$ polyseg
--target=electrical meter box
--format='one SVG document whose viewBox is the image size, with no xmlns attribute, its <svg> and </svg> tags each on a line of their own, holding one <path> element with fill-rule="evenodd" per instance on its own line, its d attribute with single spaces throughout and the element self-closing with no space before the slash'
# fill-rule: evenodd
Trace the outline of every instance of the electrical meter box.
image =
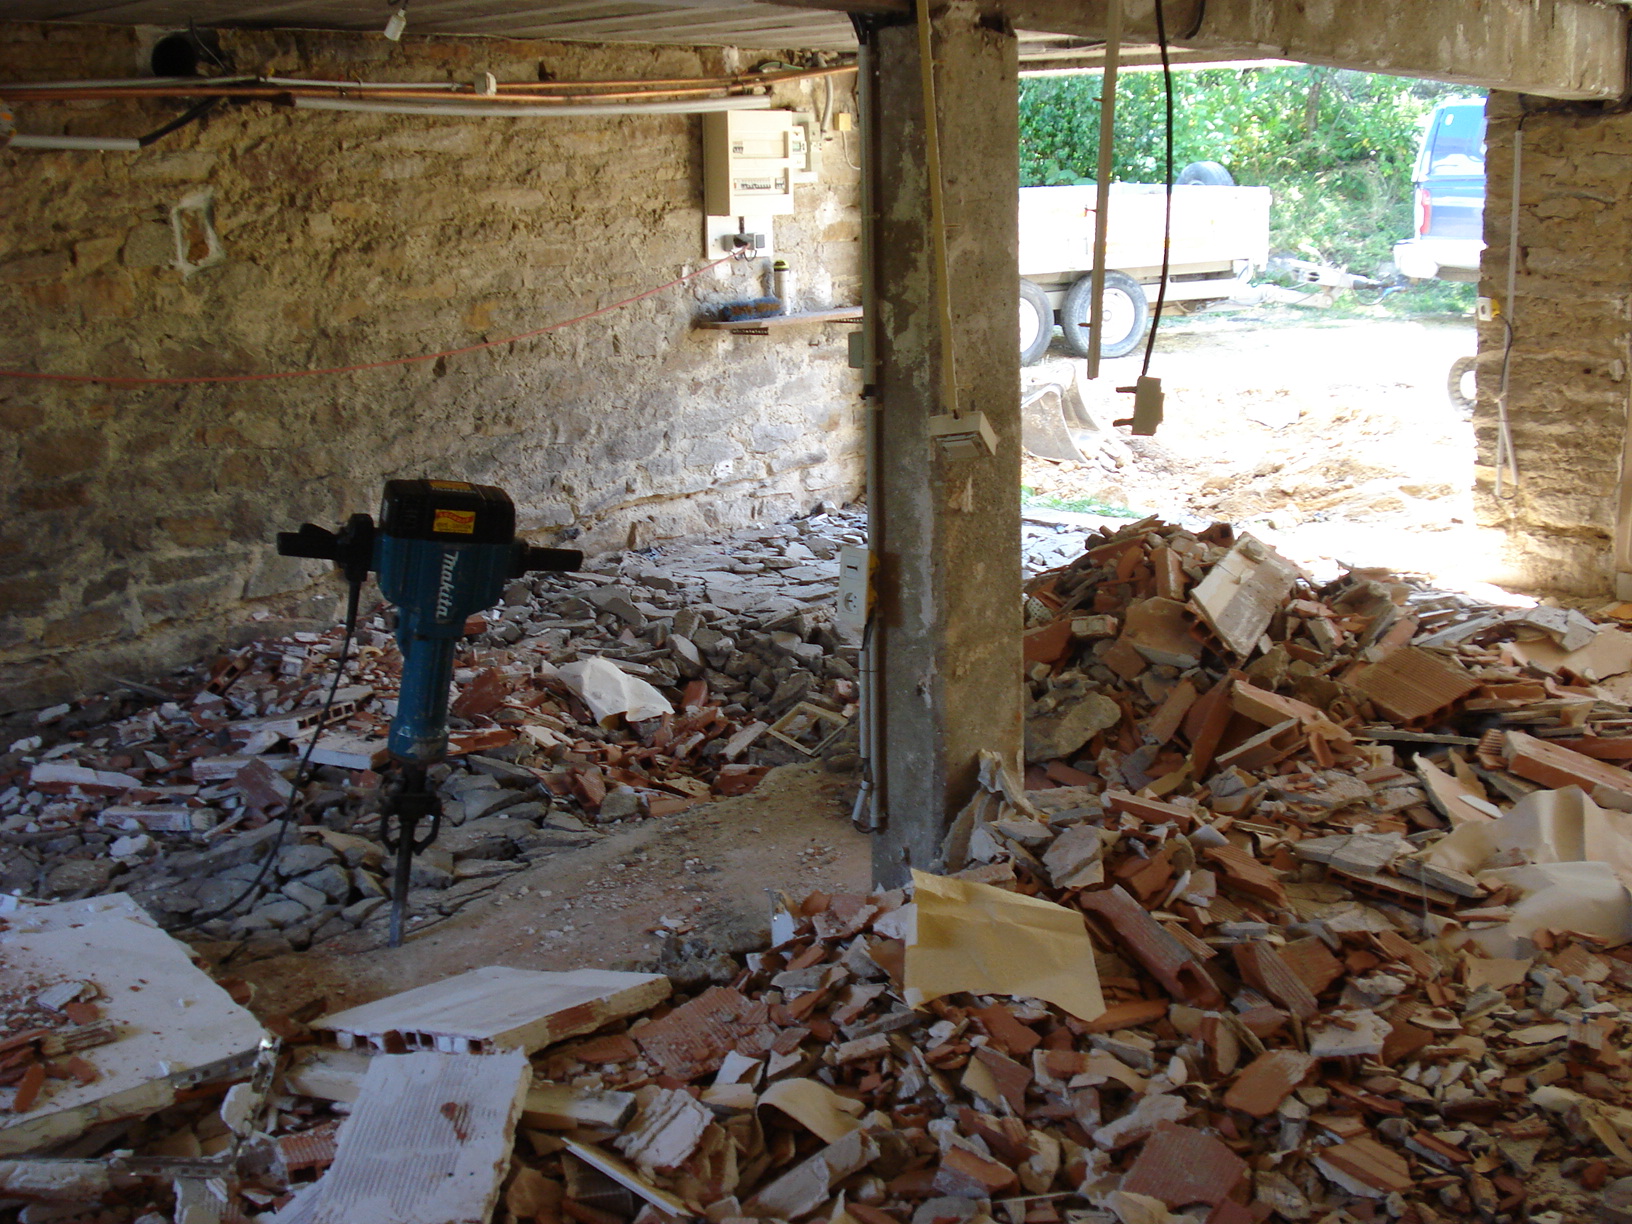
<svg viewBox="0 0 1632 1224">
<path fill-rule="evenodd" d="M 793 187 L 796 173 L 804 170 L 808 163 L 807 131 L 790 111 L 727 111 L 704 114 L 704 210 L 709 216 L 780 215 L 794 212 Z"/>
</svg>

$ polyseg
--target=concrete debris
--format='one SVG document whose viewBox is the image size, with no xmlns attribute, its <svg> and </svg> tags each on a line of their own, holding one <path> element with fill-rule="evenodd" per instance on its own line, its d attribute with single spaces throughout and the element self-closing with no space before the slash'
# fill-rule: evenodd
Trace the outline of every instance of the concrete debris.
<svg viewBox="0 0 1632 1224">
<path fill-rule="evenodd" d="M 489 1218 L 509 1166 L 509 1154 L 529 1078 L 529 1063 L 520 1049 L 486 1056 L 425 1052 L 378 1058 L 371 1063 L 353 1112 L 340 1131 L 335 1159 L 320 1179 L 275 1216 L 275 1224 L 476 1224 Z"/>
<path fill-rule="evenodd" d="M 71 1141 L 100 1126 L 159 1113 L 199 1084 L 228 1084 L 247 1077 L 268 1035 L 256 1019 L 193 962 L 184 946 L 160 930 L 141 909 L 124 896 L 18 909 L 7 915 L 0 936 L 0 1144 L 0 1157 L 36 1152 Z"/>
<path fill-rule="evenodd" d="M 585 573 L 538 575 L 510 583 L 501 606 L 472 621 L 455 676 L 450 761 L 431 770 L 443 804 L 444 837 L 415 867 L 411 908 L 419 924 L 438 921 L 530 861 L 595 842 L 608 822 L 673 815 L 699 803 L 748 792 L 773 765 L 812 759 L 854 761 L 858 647 L 834 622 L 839 549 L 864 541 L 861 515 L 836 511 L 711 542 L 602 556 Z M 167 925 L 230 903 L 255 881 L 266 823 L 288 809 L 296 767 L 317 729 L 342 634 L 336 629 L 254 642 L 165 684 L 93 698 L 29 728 L 0 757 L 0 889 L 53 899 L 123 890 Z M 269 955 L 353 936 L 378 943 L 388 887 L 377 855 L 312 839 L 289 847 L 264 888 L 241 908 L 203 928 L 211 937 L 247 940 L 247 955 Z M 312 755 L 304 821 L 374 842 L 378 777 L 400 664 L 387 610 L 363 618 L 343 685 Z"/>
<path fill-rule="evenodd" d="M 225 1165 L 222 1086 L 204 1085 L 154 1119 L 95 1132 L 51 1191 L 133 1213 L 169 1210 L 172 1179 L 223 1187 L 223 1219 L 369 1219 L 374 1208 L 338 1196 L 376 1176 L 356 1163 L 395 1142 L 363 1122 L 386 1100 L 413 1122 L 423 1166 L 399 1173 L 406 1187 L 448 1155 L 438 1145 L 463 1126 L 484 1162 L 440 1218 L 584 1224 L 775 1219 L 843 1224 L 1399 1222 L 1632 1219 L 1632 1067 L 1625 1061 L 1632 990 L 1632 818 L 1625 812 L 1632 713 L 1612 684 L 1625 630 L 1567 616 L 1521 616 L 1370 570 L 1316 587 L 1220 526 L 1195 534 L 1147 521 L 1092 535 L 1078 557 L 1027 584 L 1028 684 L 1036 717 L 1095 698 L 1097 729 L 1015 774 L 988 760 L 940 867 L 910 891 L 782 901 L 775 945 L 740 955 L 730 984 L 648 1003 L 531 1052 L 386 1055 L 311 1047 L 295 1050 L 262 1109 L 225 1108 L 251 1136 Z M 82 964 L 8 1002 L 11 1026 L 0 1038 L 0 1092 L 18 1093 L 32 1065 L 44 1064 L 42 1096 L 67 1084 L 78 1008 L 101 1002 L 102 978 Z M 907 990 L 930 896 L 976 898 L 947 937 L 979 919 L 994 973 L 941 992 Z M 502 835 L 509 771 L 542 768 L 496 750 L 451 772 L 475 842 Z M 1064 1007 L 1004 946 L 1014 912 L 1047 918 L 1054 986 L 1070 972 L 1099 984 L 1095 1006 Z M 288 858 L 289 876 L 316 891 L 367 865 L 366 848 L 332 829 Z M 370 1091 L 376 1076 L 418 1057 L 493 1076 L 481 1092 Z M 616 640 L 662 622 L 609 573 L 602 602 L 581 600 Z M 0 1169 L 9 1194 L 48 1197 L 33 1153 Z M 707 666 L 710 624 L 680 607 L 671 618 Z M 792 711 L 808 691 L 776 713 L 749 709 L 714 740 Z M 135 776 L 148 766 L 87 755 L 78 767 Z M 497 680 L 468 676 L 463 691 L 503 698 Z M 200 856 L 232 845 L 226 836 L 198 843 Z M 727 592 L 729 567 L 704 582 Z"/>
<path fill-rule="evenodd" d="M 583 969 L 566 972 L 547 972 L 488 966 L 313 1020 L 311 1029 L 327 1035 L 344 1049 L 365 1048 L 393 1054 L 415 1049 L 476 1053 L 515 1048 L 529 1052 L 646 1010 L 669 996 L 670 981 L 662 975 Z"/>
</svg>

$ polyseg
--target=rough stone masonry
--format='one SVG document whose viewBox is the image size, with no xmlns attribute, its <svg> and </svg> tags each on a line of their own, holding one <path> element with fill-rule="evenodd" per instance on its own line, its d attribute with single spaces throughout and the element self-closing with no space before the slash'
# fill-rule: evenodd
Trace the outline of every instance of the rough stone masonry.
<svg viewBox="0 0 1632 1224">
<path fill-rule="evenodd" d="M 1480 293 L 1500 298 L 1506 295 L 1514 136 L 1522 118 L 1524 132 L 1519 189 L 1519 255 L 1513 303 L 1505 308 L 1514 329 L 1509 374 L 1509 420 L 1519 473 L 1517 485 L 1504 472 L 1502 498 L 1494 496 L 1499 419 L 1496 402 L 1506 335 L 1501 319 L 1480 323 L 1479 395 L 1475 412 L 1478 452 L 1476 495 L 1482 523 L 1506 528 L 1510 543 L 1504 580 L 1522 586 L 1598 596 L 1610 587 L 1622 456 L 1628 435 L 1628 347 L 1632 340 L 1632 230 L 1625 222 L 1626 181 L 1632 172 L 1632 116 L 1561 113 L 1547 100 L 1492 90 L 1488 103 L 1486 238 Z"/>
<path fill-rule="evenodd" d="M 710 305 L 769 292 L 768 259 L 728 266 L 612 314 L 514 345 L 417 365 L 334 376 L 222 385 L 138 387 L 0 382 L 0 711 L 38 705 L 198 656 L 254 616 L 333 615 L 332 596 L 311 594 L 320 565 L 274 556 L 273 533 L 373 508 L 384 478 L 427 474 L 502 485 L 518 502 L 522 530 L 541 543 L 572 535 L 592 550 L 771 520 L 854 498 L 861 483 L 859 377 L 847 367 L 843 327 L 814 324 L 759 338 L 693 329 Z M 230 105 L 139 153 L 0 152 L 6 207 L 0 215 L 0 368 L 144 376 L 260 373 L 378 361 L 497 339 L 588 312 L 696 269 L 703 261 L 700 119 L 681 115 L 496 121 L 301 112 L 255 103 Z M 558 44 L 272 32 L 223 32 L 223 45 L 240 73 L 376 80 L 675 78 L 731 73 L 789 53 Z M 798 187 L 798 213 L 775 221 L 776 252 L 794 263 L 807 308 L 859 302 L 859 179 L 835 138 L 826 146 L 819 183 Z M 0 80 L 120 79 L 138 74 L 145 44 L 142 30 L 0 23 Z M 21 132 L 136 136 L 178 113 L 135 101 L 15 105 Z M 820 112 L 827 101 L 821 81 L 781 88 L 775 103 Z M 177 254 L 207 263 L 209 215 L 225 258 L 184 276 Z M 833 109 L 854 110 L 851 80 L 838 78 Z"/>
</svg>

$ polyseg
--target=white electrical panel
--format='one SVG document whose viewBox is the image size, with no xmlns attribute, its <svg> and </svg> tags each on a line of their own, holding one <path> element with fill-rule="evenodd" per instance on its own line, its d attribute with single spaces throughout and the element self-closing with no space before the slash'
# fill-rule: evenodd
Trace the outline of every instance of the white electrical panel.
<svg viewBox="0 0 1632 1224">
<path fill-rule="evenodd" d="M 795 172 L 804 170 L 808 160 L 806 129 L 795 122 L 792 111 L 727 111 L 704 114 L 704 212 L 711 216 L 778 215 L 794 212 L 793 187 Z"/>
</svg>

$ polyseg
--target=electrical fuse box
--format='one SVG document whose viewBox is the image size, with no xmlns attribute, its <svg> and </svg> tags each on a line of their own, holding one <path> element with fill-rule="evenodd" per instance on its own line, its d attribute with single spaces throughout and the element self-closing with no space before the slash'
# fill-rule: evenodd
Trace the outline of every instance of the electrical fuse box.
<svg viewBox="0 0 1632 1224">
<path fill-rule="evenodd" d="M 704 212 L 711 216 L 776 215 L 793 213 L 793 176 L 807 165 L 806 130 L 796 123 L 791 111 L 729 111 L 704 114 Z"/>
</svg>

